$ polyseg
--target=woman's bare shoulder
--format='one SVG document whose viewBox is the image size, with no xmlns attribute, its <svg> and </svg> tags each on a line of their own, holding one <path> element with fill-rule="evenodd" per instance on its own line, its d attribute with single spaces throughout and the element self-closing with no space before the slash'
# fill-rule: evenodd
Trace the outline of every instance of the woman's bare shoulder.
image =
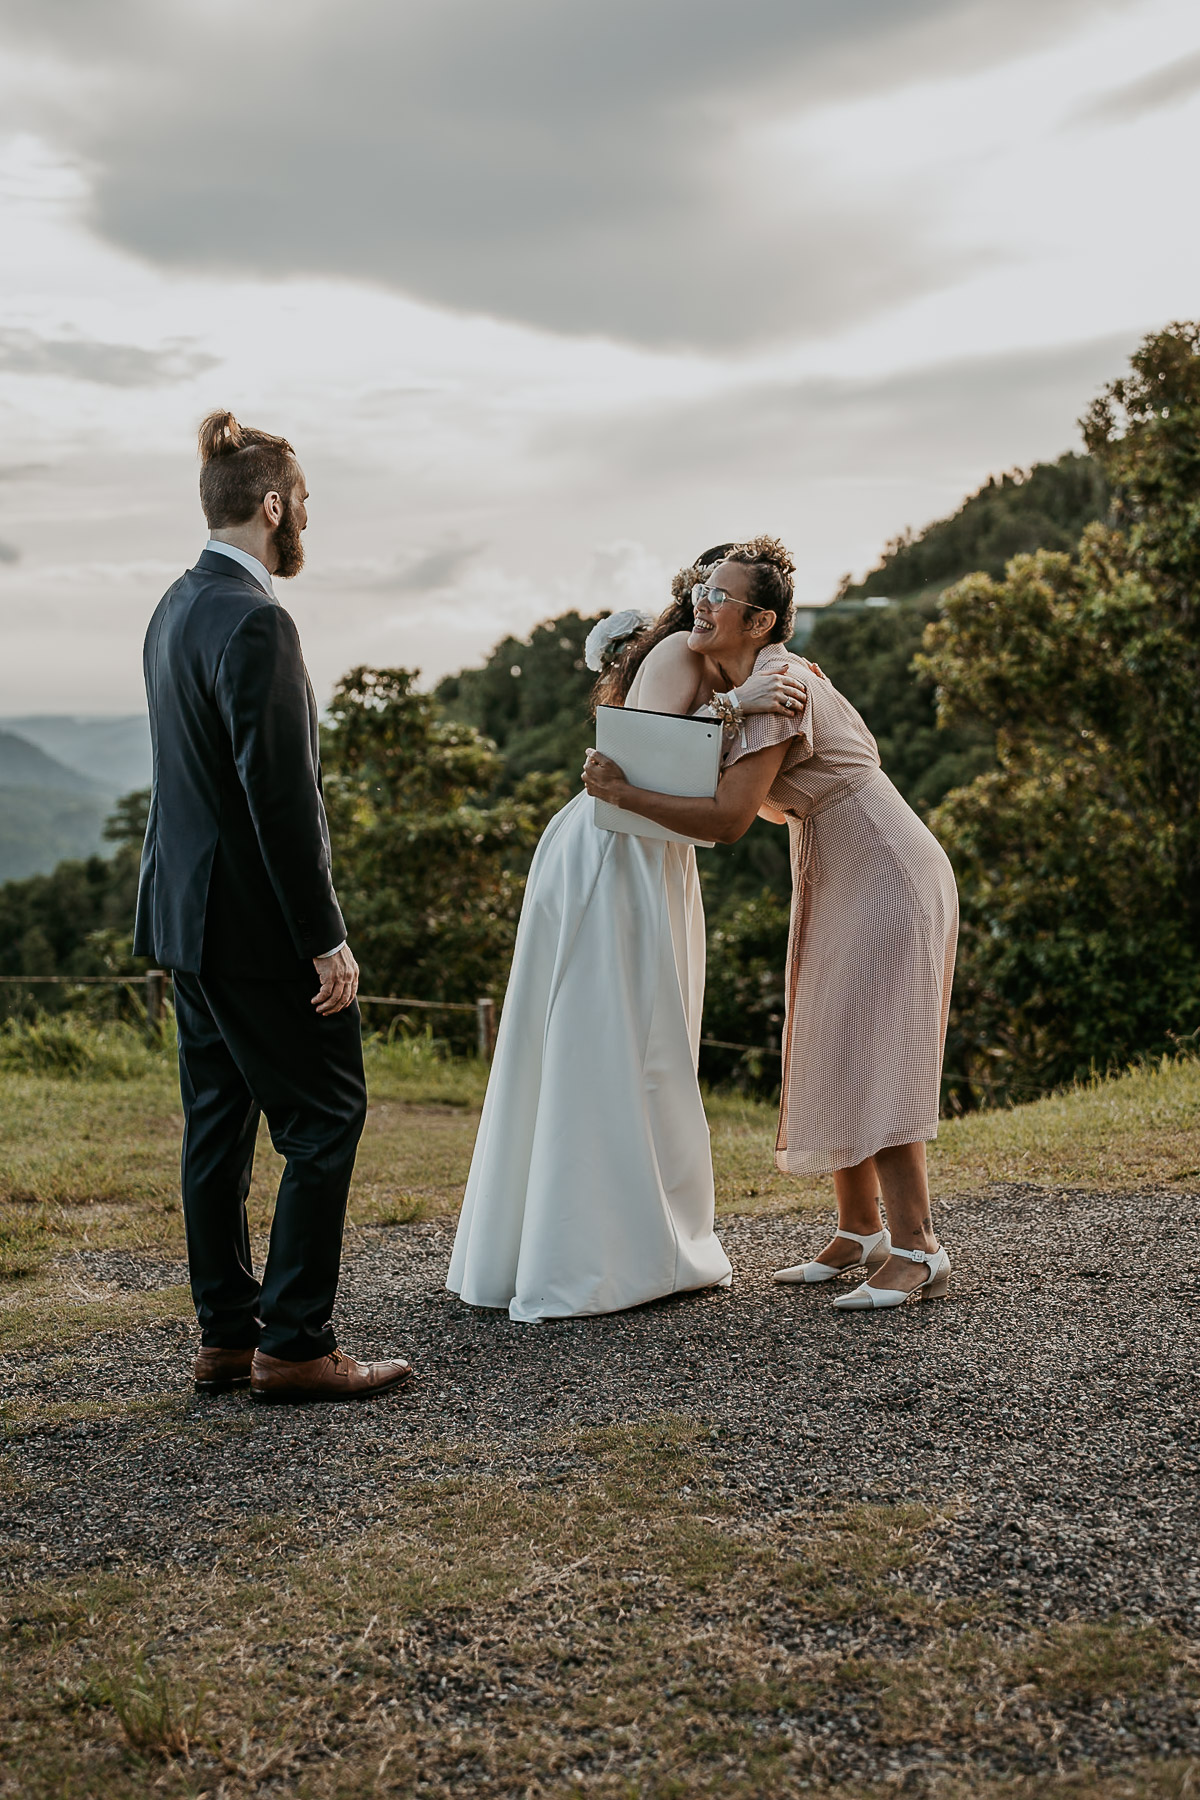
<svg viewBox="0 0 1200 1800">
<path fill-rule="evenodd" d="M 638 671 L 626 700 L 626 705 L 642 710 L 683 713 L 693 710 L 703 673 L 703 659 L 687 649 L 687 633 L 681 630 L 663 639 L 648 652 Z"/>
<path fill-rule="evenodd" d="M 702 659 L 688 648 L 688 633 L 681 629 L 666 636 L 648 652 L 642 665 L 644 669 L 652 668 L 665 672 L 679 670 L 686 670 L 694 672 L 698 681 L 700 675 Z"/>
</svg>

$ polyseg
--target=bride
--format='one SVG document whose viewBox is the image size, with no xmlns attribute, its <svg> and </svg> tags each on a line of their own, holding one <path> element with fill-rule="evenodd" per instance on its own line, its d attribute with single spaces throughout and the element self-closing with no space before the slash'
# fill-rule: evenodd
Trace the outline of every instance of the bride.
<svg viewBox="0 0 1200 1800">
<path fill-rule="evenodd" d="M 710 1140 L 696 1075 L 705 968 L 704 922 L 694 848 L 690 845 L 602 830 L 593 824 L 593 800 L 581 792 L 549 822 L 530 869 L 495 1055 L 447 1279 L 447 1287 L 471 1305 L 506 1309 L 516 1321 L 613 1312 L 681 1291 L 730 1284 L 731 1266 L 714 1232 L 714 1195 Z M 692 609 L 692 588 L 733 546 L 722 544 L 675 577 L 672 604 L 654 624 L 635 612 L 604 620 L 589 640 L 589 663 L 602 671 L 596 695 L 601 702 L 681 715 L 708 708 L 714 693 Z M 792 672 L 755 674 L 731 695 L 718 696 L 716 713 L 797 711 L 807 696 Z M 768 613 L 744 622 L 766 638 L 776 619 Z"/>
</svg>

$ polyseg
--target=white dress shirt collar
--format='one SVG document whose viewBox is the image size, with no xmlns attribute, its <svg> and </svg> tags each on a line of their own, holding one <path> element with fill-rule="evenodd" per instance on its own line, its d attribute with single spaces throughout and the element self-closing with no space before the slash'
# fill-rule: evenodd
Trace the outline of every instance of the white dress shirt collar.
<svg viewBox="0 0 1200 1800">
<path fill-rule="evenodd" d="M 260 561 L 241 548 L 214 538 L 210 538 L 205 549 L 222 554 L 243 566 L 273 599 L 275 596 L 270 573 Z"/>
</svg>

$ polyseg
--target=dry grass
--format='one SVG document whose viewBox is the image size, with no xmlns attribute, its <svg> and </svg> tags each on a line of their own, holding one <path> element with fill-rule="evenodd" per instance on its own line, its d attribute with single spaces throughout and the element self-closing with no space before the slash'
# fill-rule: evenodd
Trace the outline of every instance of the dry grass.
<svg viewBox="0 0 1200 1800">
<path fill-rule="evenodd" d="M 1090 1081 L 1017 1108 L 975 1114 L 945 1125 L 930 1162 L 938 1192 L 984 1187 L 988 1182 L 1026 1181 L 1038 1184 L 1106 1191 L 1158 1187 L 1200 1188 L 1200 1059 L 1163 1059 L 1161 1063 L 1139 1066 L 1118 1077 Z"/>
<path fill-rule="evenodd" d="M 942 1123 L 938 1139 L 929 1146 L 930 1185 L 936 1197 L 985 1189 L 989 1184 L 1014 1182 L 1105 1191 L 1158 1187 L 1200 1188 L 1200 1059 L 1165 1060 L 1160 1064 L 1137 1067 L 1124 1075 L 1091 1081 L 1020 1107 L 974 1114 Z M 831 1204 L 830 1180 L 778 1175 L 770 1164 L 775 1124 L 774 1111 L 735 1096 L 709 1096 L 720 1206 L 730 1212 L 790 1211 Z"/>
<path fill-rule="evenodd" d="M 320 1800 L 401 1794 L 663 1800 L 718 1793 L 726 1800 L 785 1800 L 832 1779 L 846 1799 L 894 1793 L 906 1766 L 937 1800 L 1200 1800 L 1197 1774 L 1178 1760 L 1119 1766 L 1121 1718 L 1197 1688 L 1195 1662 L 1165 1630 L 1081 1621 L 1033 1631 L 1005 1618 L 998 1604 L 932 1601 L 917 1578 L 934 1519 L 927 1508 L 838 1507 L 775 1523 L 733 1512 L 710 1477 L 709 1435 L 695 1423 L 670 1420 L 537 1443 L 559 1472 L 525 1481 L 486 1447 L 436 1446 L 376 1468 L 390 1522 L 345 1528 L 331 1544 L 282 1510 L 224 1536 L 204 1573 L 128 1568 L 25 1589 L 6 1609 L 0 1796 L 124 1800 L 150 1792 L 237 1800 L 270 1793 Z M 146 1071 L 118 1081 L 0 1074 L 1 1344 L 63 1344 L 190 1311 L 185 1288 L 127 1295 L 50 1260 L 78 1248 L 183 1255 L 177 1195 L 178 1105 L 172 1069 L 152 1059 Z M 1012 1179 L 1098 1188 L 1197 1182 L 1200 1064 L 1180 1063 L 1089 1086 L 1018 1110 L 948 1123 L 931 1156 L 934 1186 L 942 1194 Z M 387 1050 L 371 1057 L 372 1110 L 351 1202 L 352 1225 L 454 1212 L 466 1174 L 483 1081 L 479 1069 Z M 721 1095 L 710 1106 L 721 1209 L 788 1212 L 829 1202 L 828 1182 L 802 1183 L 773 1171 L 771 1108 Z M 9 1408 L 8 1435 L 129 1413 L 138 1434 L 178 1436 L 178 1403 L 158 1399 Z M 265 1225 L 279 1165 L 264 1143 L 252 1203 L 257 1227 Z M 836 1761 L 847 1742 L 870 1752 L 858 1771 Z M 243 1418 L 204 1429 L 254 1430 Z"/>
<path fill-rule="evenodd" d="M 89 1330 L 178 1314 L 183 1304 L 175 1293 L 151 1301 L 100 1290 L 72 1293 L 48 1264 L 75 1249 L 121 1249 L 181 1259 L 184 1241 L 178 1197 L 179 1102 L 173 1065 L 164 1057 L 146 1059 L 145 1072 L 125 1079 L 75 1079 L 0 1072 L 0 1344 L 12 1347 L 65 1333 L 71 1342 Z M 931 1181 L 937 1195 L 984 1189 L 990 1182 L 1023 1181 L 1098 1189 L 1200 1183 L 1200 1062 L 1192 1060 L 1141 1069 L 1018 1108 L 946 1122 L 930 1153 Z M 442 1061 L 430 1045 L 374 1046 L 367 1059 L 372 1103 L 348 1210 L 351 1227 L 455 1214 L 465 1183 L 485 1077 L 479 1065 Z M 781 1175 L 773 1166 L 774 1110 L 760 1102 L 720 1094 L 708 1096 L 719 1210 L 724 1213 L 794 1212 L 830 1206 L 830 1181 Z M 281 1166 L 263 1127 L 251 1199 L 252 1222 L 262 1243 Z"/>
<path fill-rule="evenodd" d="M 545 1440 L 557 1458 L 554 1476 L 525 1482 L 461 1447 L 379 1465 L 393 1522 L 316 1547 L 286 1515 L 259 1519 L 217 1545 L 211 1569 L 160 1581 L 133 1570 L 25 1591 L 9 1605 L 5 1627 L 12 1705 L 3 1729 L 1 1794 L 37 1800 L 67 1793 L 116 1800 L 148 1791 L 249 1797 L 271 1776 L 307 1800 L 386 1794 L 645 1797 L 721 1794 L 731 1800 L 780 1800 L 833 1774 L 838 1743 L 862 1743 L 879 1771 L 924 1757 L 961 1776 L 946 1794 L 999 1794 L 981 1771 L 1041 1759 L 1081 1717 L 1115 1721 L 1145 1693 L 1195 1692 L 1195 1677 L 1164 1632 L 1105 1624 L 1016 1632 L 988 1608 L 934 1601 L 911 1584 L 934 1518 L 922 1507 L 833 1507 L 785 1527 L 730 1512 L 710 1479 L 707 1432 L 684 1419 Z M 1183 1771 L 1172 1765 L 1080 1793 L 1180 1795 Z M 895 1791 L 853 1781 L 841 1770 L 845 1792 Z"/>
<path fill-rule="evenodd" d="M 182 1121 L 175 1068 L 166 1057 L 146 1058 L 144 1071 L 129 1079 L 64 1077 L 0 1071 L 0 1279 L 26 1281 L 53 1258 L 73 1249 L 121 1249 L 177 1257 L 184 1253 L 178 1194 L 178 1162 Z M 444 1061 L 421 1043 L 373 1048 L 368 1058 L 372 1108 L 359 1156 L 350 1212 L 351 1224 L 390 1223 L 458 1208 L 486 1076 L 478 1064 Z M 251 1199 L 252 1217 L 264 1233 L 282 1165 L 261 1127 Z"/>
</svg>

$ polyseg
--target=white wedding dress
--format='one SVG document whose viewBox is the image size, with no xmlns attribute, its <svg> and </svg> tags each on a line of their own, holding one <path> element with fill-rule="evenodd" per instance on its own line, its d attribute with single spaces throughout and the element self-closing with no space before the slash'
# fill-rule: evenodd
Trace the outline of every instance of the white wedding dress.
<svg viewBox="0 0 1200 1800">
<path fill-rule="evenodd" d="M 596 828 L 592 800 L 582 792 L 554 817 L 539 844 L 529 876 L 497 1045 L 447 1280 L 448 1287 L 470 1305 L 505 1309 L 517 1321 L 614 1312 L 677 1292 L 730 1283 L 730 1264 L 714 1232 L 714 1193 L 709 1133 L 696 1077 L 706 937 L 693 848 Z"/>
</svg>

